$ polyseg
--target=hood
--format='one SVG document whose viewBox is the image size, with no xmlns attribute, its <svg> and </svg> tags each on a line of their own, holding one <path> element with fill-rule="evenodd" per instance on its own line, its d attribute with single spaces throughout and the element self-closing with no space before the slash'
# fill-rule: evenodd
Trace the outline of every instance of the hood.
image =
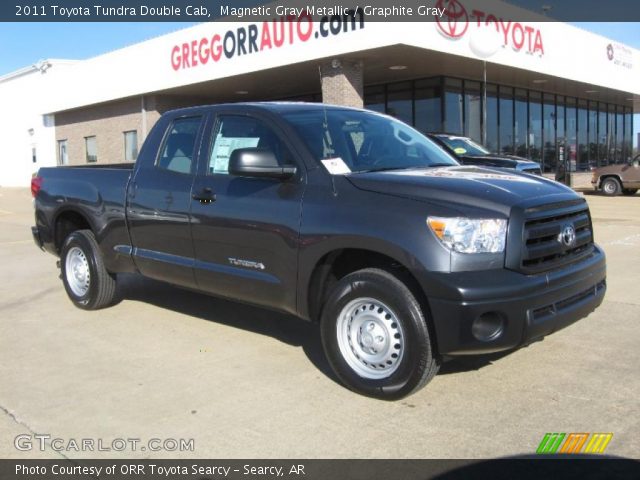
<svg viewBox="0 0 640 480">
<path fill-rule="evenodd" d="M 518 165 L 523 166 L 540 167 L 540 165 L 536 162 L 531 161 L 525 158 L 511 155 L 488 154 L 486 155 L 481 155 L 477 156 L 465 155 L 460 156 L 461 163 L 468 164 L 475 164 L 507 168 L 516 168 Z"/>
<path fill-rule="evenodd" d="M 517 172 L 501 171 L 470 166 L 456 166 L 425 169 L 415 169 L 391 171 L 355 173 L 345 177 L 359 189 L 441 204 L 465 210 L 472 208 L 480 208 L 503 213 L 508 217 L 512 207 L 516 205 L 536 205 L 579 198 L 577 194 L 564 185 L 542 177 L 523 174 Z"/>
</svg>

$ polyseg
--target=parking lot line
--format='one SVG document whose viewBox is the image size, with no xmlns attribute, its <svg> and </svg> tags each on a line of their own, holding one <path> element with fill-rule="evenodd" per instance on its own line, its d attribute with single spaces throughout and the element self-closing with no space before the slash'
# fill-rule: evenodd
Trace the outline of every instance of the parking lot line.
<svg viewBox="0 0 640 480">
<path fill-rule="evenodd" d="M 15 240 L 17 241 L 0 242 L 0 245 L 9 245 L 26 244 L 31 243 L 34 241 L 32 240 Z"/>
</svg>

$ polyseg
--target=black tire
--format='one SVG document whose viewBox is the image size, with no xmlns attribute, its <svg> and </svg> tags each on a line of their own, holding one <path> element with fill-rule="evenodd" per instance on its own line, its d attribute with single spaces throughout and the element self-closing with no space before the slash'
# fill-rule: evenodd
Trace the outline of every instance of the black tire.
<svg viewBox="0 0 640 480">
<path fill-rule="evenodd" d="M 638 191 L 638 189 L 623 189 L 622 191 L 623 195 L 630 196 L 635 195 Z"/>
<path fill-rule="evenodd" d="M 617 178 L 613 177 L 607 177 L 602 181 L 601 188 L 603 193 L 608 196 L 616 196 L 620 194 L 622 190 L 621 184 Z"/>
<path fill-rule="evenodd" d="M 101 253 L 93 233 L 89 230 L 79 230 L 72 233 L 65 239 L 61 251 L 61 275 L 66 292 L 73 303 L 79 308 L 87 310 L 96 310 L 108 306 L 113 302 L 116 291 L 116 279 L 105 268 Z M 76 266 L 80 273 L 75 276 L 73 271 L 67 269 Z"/>
<path fill-rule="evenodd" d="M 341 382 L 355 392 L 380 399 L 395 400 L 406 396 L 425 386 L 436 374 L 441 361 L 434 350 L 425 313 L 409 288 L 395 276 L 384 270 L 371 268 L 357 271 L 346 276 L 333 286 L 324 304 L 321 319 L 321 332 L 323 348 L 330 365 Z M 391 314 L 374 320 L 383 323 L 381 332 L 388 334 L 380 344 L 391 348 L 380 347 L 382 354 L 400 346 L 398 338 L 402 340 L 400 355 L 392 367 L 393 358 L 379 365 L 369 364 L 356 353 L 363 353 L 362 349 L 371 348 L 371 336 L 365 341 L 366 330 L 371 324 L 367 316 L 375 315 L 380 309 L 369 306 L 376 303 L 389 309 Z M 349 340 L 353 334 L 359 339 L 359 347 L 354 348 Z M 353 315 L 345 314 L 360 303 L 364 304 Z M 383 318 L 391 318 L 389 326 L 398 330 L 386 329 Z M 360 329 L 355 326 L 356 321 L 363 321 Z M 393 346 L 387 345 L 387 338 L 392 340 Z M 370 378 L 371 375 L 381 375 L 381 378 Z M 385 376 L 385 369 L 390 369 L 389 374 Z M 364 315 L 358 320 L 354 320 L 358 315 Z M 341 325 L 350 325 L 343 330 Z M 374 368 L 380 368 L 379 373 Z M 374 338 L 380 339 L 382 335 Z"/>
</svg>

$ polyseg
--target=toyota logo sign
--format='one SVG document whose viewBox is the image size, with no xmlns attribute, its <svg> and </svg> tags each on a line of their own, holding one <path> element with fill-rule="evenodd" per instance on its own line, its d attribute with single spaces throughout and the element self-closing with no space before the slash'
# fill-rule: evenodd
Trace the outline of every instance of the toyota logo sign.
<svg viewBox="0 0 640 480">
<path fill-rule="evenodd" d="M 456 39 L 462 37 L 468 29 L 469 19 L 466 9 L 458 0 L 438 0 L 436 7 L 444 10 L 442 17 L 436 17 L 436 22 L 442 34 L 450 38 Z"/>
<path fill-rule="evenodd" d="M 570 248 L 574 246 L 576 242 L 576 234 L 574 226 L 572 224 L 568 224 L 563 226 L 562 230 L 558 237 L 558 241 L 567 248 Z"/>
<path fill-rule="evenodd" d="M 612 45 L 613 44 L 608 44 L 607 47 L 607 56 L 609 60 L 613 60 L 614 58 L 614 49 Z"/>
</svg>

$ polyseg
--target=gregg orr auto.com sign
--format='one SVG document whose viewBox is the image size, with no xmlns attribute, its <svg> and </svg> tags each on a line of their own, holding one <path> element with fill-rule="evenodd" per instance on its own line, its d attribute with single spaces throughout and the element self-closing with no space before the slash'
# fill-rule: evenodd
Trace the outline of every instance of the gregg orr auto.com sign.
<svg viewBox="0 0 640 480">
<path fill-rule="evenodd" d="M 218 62 L 224 58 L 228 59 L 279 48 L 289 45 L 307 42 L 311 39 L 320 39 L 362 29 L 365 25 L 363 10 L 346 10 L 343 15 L 324 16 L 318 21 L 314 21 L 313 17 L 307 12 L 296 15 L 284 16 L 271 20 L 230 29 L 223 33 L 215 33 L 174 45 L 171 49 L 170 59 L 173 70 L 178 71 Z"/>
</svg>

